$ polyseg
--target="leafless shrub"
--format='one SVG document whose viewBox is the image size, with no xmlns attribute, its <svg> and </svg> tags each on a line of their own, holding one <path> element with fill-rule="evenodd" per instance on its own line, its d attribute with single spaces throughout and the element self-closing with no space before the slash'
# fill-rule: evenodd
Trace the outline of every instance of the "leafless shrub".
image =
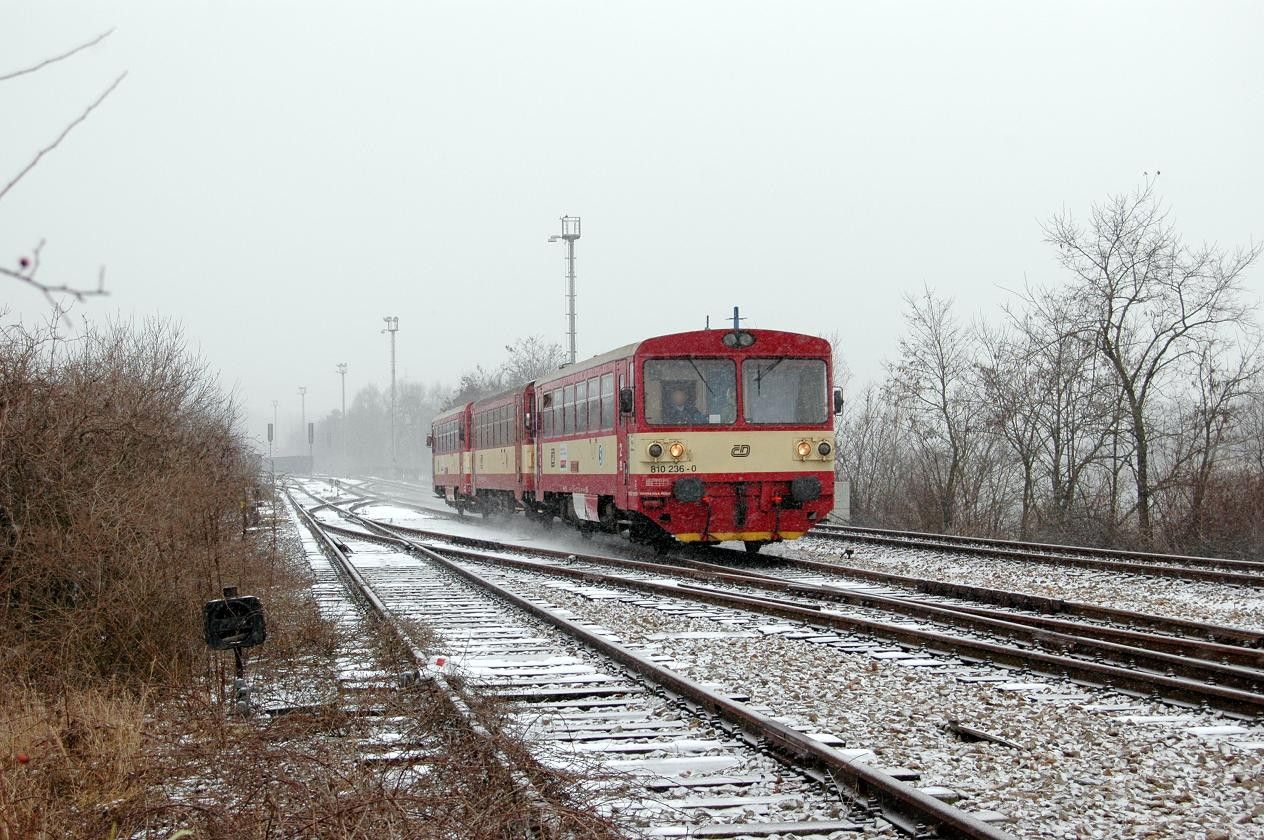
<svg viewBox="0 0 1264 840">
<path fill-rule="evenodd" d="M 200 360 L 187 351 L 178 329 L 160 322 L 93 328 L 71 342 L 59 341 L 54 332 L 11 325 L 0 330 L 0 527 L 5 531 L 0 557 L 0 669 L 19 679 L 89 684 L 102 679 L 147 682 L 157 674 L 175 677 L 187 672 L 197 655 L 197 608 L 226 582 L 225 570 L 241 566 L 244 544 L 228 539 L 240 529 L 240 509 L 254 489 L 257 464 L 237 433 L 235 402 L 221 391 Z"/>
</svg>

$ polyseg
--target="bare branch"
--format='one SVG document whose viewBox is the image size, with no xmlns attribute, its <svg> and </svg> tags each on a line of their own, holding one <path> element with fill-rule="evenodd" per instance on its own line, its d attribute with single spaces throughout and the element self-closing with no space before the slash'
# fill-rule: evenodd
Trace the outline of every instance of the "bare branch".
<svg viewBox="0 0 1264 840">
<path fill-rule="evenodd" d="M 111 28 L 95 38 L 72 49 L 60 55 L 46 59 L 32 66 L 0 75 L 0 83 L 23 75 L 33 73 L 45 67 L 73 56 L 100 43 L 112 34 L 115 29 Z"/>
<path fill-rule="evenodd" d="M 99 297 L 109 295 L 104 286 L 105 276 L 105 267 L 100 267 L 98 275 L 98 284 L 96 289 L 81 289 L 64 284 L 54 285 L 41 282 L 37 277 L 40 267 L 40 257 L 45 243 L 42 239 L 33 250 L 31 257 L 21 259 L 17 271 L 0 265 L 0 276 L 5 276 L 23 283 L 39 291 L 62 320 L 70 327 L 70 323 L 65 310 L 60 304 L 56 296 L 60 295 L 71 298 L 80 303 L 90 297 Z"/>
<path fill-rule="evenodd" d="M 114 90 L 123 80 L 127 75 L 126 70 L 73 121 L 67 125 L 55 140 L 40 150 L 32 160 L 6 185 L 0 191 L 1 200 L 18 182 L 35 167 L 46 154 L 56 148 L 74 128 L 84 121 Z"/>
</svg>

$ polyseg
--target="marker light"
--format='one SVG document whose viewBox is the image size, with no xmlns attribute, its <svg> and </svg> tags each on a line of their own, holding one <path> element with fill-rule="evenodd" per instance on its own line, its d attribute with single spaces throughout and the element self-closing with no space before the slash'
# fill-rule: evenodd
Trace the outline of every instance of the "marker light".
<svg viewBox="0 0 1264 840">
<path fill-rule="evenodd" d="M 677 441 L 672 443 L 669 448 L 669 452 L 672 458 L 679 460 L 685 454 L 685 448 L 683 444 Z"/>
<path fill-rule="evenodd" d="M 806 440 L 798 441 L 796 448 L 797 453 L 800 458 L 807 458 L 810 454 L 812 448 L 810 442 Z"/>
<path fill-rule="evenodd" d="M 818 453 L 823 457 L 828 456 L 831 451 L 831 446 L 828 442 L 822 441 L 818 447 Z"/>
<path fill-rule="evenodd" d="M 662 454 L 663 448 L 659 443 L 655 442 L 648 447 L 648 453 L 653 458 L 659 458 Z"/>
</svg>

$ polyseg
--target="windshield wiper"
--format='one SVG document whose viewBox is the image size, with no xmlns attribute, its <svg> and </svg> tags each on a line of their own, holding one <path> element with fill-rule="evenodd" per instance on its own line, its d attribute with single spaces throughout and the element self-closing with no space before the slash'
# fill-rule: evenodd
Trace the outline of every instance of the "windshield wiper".
<svg viewBox="0 0 1264 840">
<path fill-rule="evenodd" d="M 757 369 L 756 381 L 757 385 L 757 391 L 762 388 L 762 378 L 785 360 L 784 358 L 774 361 L 767 369 Z"/>
<path fill-rule="evenodd" d="M 704 385 L 708 393 L 714 397 L 715 393 L 710 386 L 692 358 L 688 358 L 687 360 L 691 365 Z"/>
</svg>

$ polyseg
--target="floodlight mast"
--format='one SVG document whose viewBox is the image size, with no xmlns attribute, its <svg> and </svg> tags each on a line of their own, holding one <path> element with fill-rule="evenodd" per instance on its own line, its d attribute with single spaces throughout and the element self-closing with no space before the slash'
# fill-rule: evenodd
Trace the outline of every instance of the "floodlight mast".
<svg viewBox="0 0 1264 840">
<path fill-rule="evenodd" d="M 565 241 L 567 246 L 567 283 L 569 363 L 574 364 L 577 359 L 576 310 L 575 246 L 575 242 L 581 237 L 581 218 L 565 215 L 561 217 L 562 234 L 551 236 L 548 242 Z"/>
</svg>

